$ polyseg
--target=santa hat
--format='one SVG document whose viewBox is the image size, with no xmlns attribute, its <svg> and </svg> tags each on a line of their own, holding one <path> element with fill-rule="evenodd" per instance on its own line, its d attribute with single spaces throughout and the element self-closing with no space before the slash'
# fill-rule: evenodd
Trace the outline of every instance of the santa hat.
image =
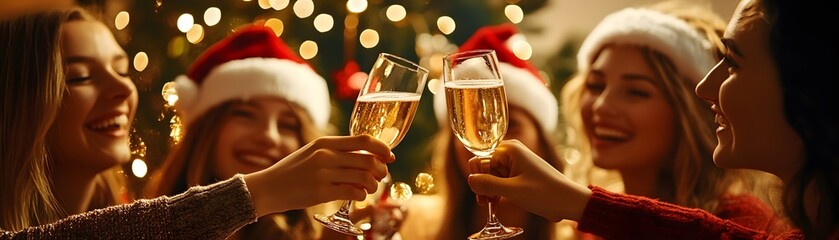
<svg viewBox="0 0 839 240">
<path fill-rule="evenodd" d="M 516 28 L 512 23 L 480 28 L 464 43 L 459 47 L 458 52 L 483 49 L 495 50 L 499 63 L 498 68 L 505 86 L 508 103 L 526 110 L 536 121 L 547 134 L 555 130 L 558 118 L 558 106 L 556 98 L 547 86 L 546 81 L 540 77 L 538 70 L 528 62 L 520 59 L 511 50 L 514 43 L 523 40 L 524 36 L 518 33 Z M 440 126 L 448 126 L 447 110 L 443 91 L 438 91 L 434 98 L 434 110 Z"/>
<path fill-rule="evenodd" d="M 276 96 L 295 103 L 306 111 L 317 127 L 325 128 L 328 122 L 331 108 L 329 92 L 325 80 L 283 43 L 270 28 L 255 25 L 240 29 L 231 35 L 210 47 L 192 64 L 186 75 L 178 76 L 175 81 L 175 87 L 179 98 L 175 105 L 184 123 L 188 124 L 203 115 L 206 111 L 223 102 L 234 99 L 246 99 L 259 96 Z"/>
<path fill-rule="evenodd" d="M 578 53 L 578 71 L 586 71 L 603 47 L 610 44 L 625 44 L 649 47 L 665 55 L 672 60 L 681 75 L 696 84 L 708 73 L 715 63 L 715 59 L 712 54 L 710 42 L 686 22 L 676 17 L 652 10 L 640 8 L 626 8 L 605 17 L 592 31 L 583 42 Z"/>
</svg>

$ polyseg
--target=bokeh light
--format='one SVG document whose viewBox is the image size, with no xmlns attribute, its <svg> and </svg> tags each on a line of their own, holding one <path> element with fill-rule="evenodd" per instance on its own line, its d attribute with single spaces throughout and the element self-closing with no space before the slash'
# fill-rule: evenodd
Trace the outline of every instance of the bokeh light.
<svg viewBox="0 0 839 240">
<path fill-rule="evenodd" d="M 378 32 L 372 29 L 364 29 L 366 30 L 362 31 L 359 37 L 360 42 L 363 47 L 368 48 L 372 48 L 376 46 L 379 42 L 379 36 Z"/>
<path fill-rule="evenodd" d="M 524 15 L 522 8 L 517 5 L 507 5 L 504 11 L 506 16 L 511 22 L 516 24 L 520 23 L 523 19 Z"/>
<path fill-rule="evenodd" d="M 351 12 L 356 13 L 360 13 L 366 10 L 368 4 L 366 0 L 348 0 L 346 5 L 348 10 Z"/>
<path fill-rule="evenodd" d="M 146 164 L 143 160 L 139 159 L 134 159 L 131 166 L 132 172 L 135 176 L 139 178 L 143 178 L 147 174 L 148 168 Z"/>
<path fill-rule="evenodd" d="M 203 40 L 204 34 L 204 30 L 202 26 L 198 24 L 194 24 L 192 28 L 186 34 L 187 41 L 188 41 L 193 44 L 196 44 Z"/>
<path fill-rule="evenodd" d="M 405 8 L 400 5 L 396 4 L 388 7 L 386 11 L 386 15 L 389 20 L 393 22 L 397 22 L 403 20 L 406 16 L 407 13 Z"/>
<path fill-rule="evenodd" d="M 219 22 L 221 18 L 221 11 L 219 8 L 215 7 L 209 7 L 204 13 L 204 20 L 206 25 L 209 26 L 213 26 L 219 23 Z"/>
<path fill-rule="evenodd" d="M 303 42 L 300 46 L 300 50 L 299 50 L 301 57 L 307 60 L 312 58 L 316 56 L 318 52 L 318 46 L 316 42 L 309 40 Z"/>
<path fill-rule="evenodd" d="M 125 11 L 121 11 L 116 15 L 114 23 L 117 30 L 121 30 L 125 28 L 129 23 L 130 19 L 129 13 Z"/>
<path fill-rule="evenodd" d="M 133 61 L 134 67 L 138 72 L 142 72 L 148 65 L 149 60 L 147 54 L 144 52 L 138 52 L 134 57 Z"/>
<path fill-rule="evenodd" d="M 283 32 L 284 28 L 284 25 L 282 21 L 278 19 L 274 18 L 269 18 L 264 24 L 265 26 L 270 28 L 274 31 L 275 35 L 279 37 Z"/>
<path fill-rule="evenodd" d="M 334 25 L 334 20 L 332 16 L 328 14 L 318 14 L 320 15 L 316 16 L 313 23 L 316 30 L 320 32 L 326 32 L 332 29 Z"/>
<path fill-rule="evenodd" d="M 314 11 L 314 4 L 312 0 L 298 0 L 294 3 L 293 8 L 293 10 L 296 16 L 301 19 L 306 18 L 312 15 Z"/>
<path fill-rule="evenodd" d="M 187 13 L 183 13 L 185 14 L 180 15 L 177 21 L 177 27 L 182 33 L 186 33 L 187 32 L 193 27 L 194 23 L 194 19 L 192 15 Z"/>
<path fill-rule="evenodd" d="M 452 33 L 455 30 L 456 26 L 455 22 L 451 17 L 447 16 L 442 16 L 438 18 L 437 22 L 437 26 L 441 32 L 447 35 Z"/>
</svg>

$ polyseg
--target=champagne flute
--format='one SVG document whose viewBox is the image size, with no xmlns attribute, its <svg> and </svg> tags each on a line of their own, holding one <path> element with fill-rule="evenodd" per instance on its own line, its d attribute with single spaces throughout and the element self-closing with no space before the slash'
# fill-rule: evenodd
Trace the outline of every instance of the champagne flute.
<svg viewBox="0 0 839 240">
<path fill-rule="evenodd" d="M 403 139 L 410 126 L 416 111 L 429 72 L 417 64 L 394 55 L 382 52 L 378 57 L 363 88 L 362 88 L 356 101 L 350 122 L 350 135 L 357 135 L 367 134 L 385 142 L 392 150 Z M 344 234 L 356 236 L 362 235 L 363 231 L 355 225 L 349 218 L 349 212 L 353 201 L 347 199 L 336 213 L 329 216 L 315 214 L 314 218 L 328 228 Z"/>
<path fill-rule="evenodd" d="M 503 81 L 498 70 L 498 62 L 494 50 L 474 50 L 447 55 L 444 60 L 444 81 L 446 101 L 450 122 L 454 134 L 467 149 L 477 157 L 488 160 L 506 133 L 508 124 L 508 110 L 506 96 Z M 506 227 L 501 224 L 496 217 L 496 207 L 498 203 L 499 196 L 486 196 L 489 200 L 488 207 L 488 221 L 482 230 L 469 236 L 469 239 L 506 239 L 522 234 L 524 229 L 516 227 Z"/>
</svg>

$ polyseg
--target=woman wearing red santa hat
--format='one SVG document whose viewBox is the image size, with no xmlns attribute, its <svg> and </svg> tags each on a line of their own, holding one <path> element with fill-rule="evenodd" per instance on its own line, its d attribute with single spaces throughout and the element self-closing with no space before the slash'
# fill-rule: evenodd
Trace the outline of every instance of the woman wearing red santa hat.
<svg viewBox="0 0 839 240">
<path fill-rule="evenodd" d="M 285 45 L 269 28 L 261 26 L 251 26 L 239 30 L 208 49 L 192 64 L 186 76 L 180 76 L 174 81 L 179 98 L 174 107 L 183 120 L 186 130 L 183 138 L 169 155 L 157 173 L 152 176 L 147 195 L 151 197 L 181 193 L 191 186 L 212 184 L 220 179 L 227 179 L 239 173 L 246 174 L 265 169 L 323 134 L 327 128 L 331 107 L 329 93 L 325 80 Z M 257 222 L 244 227 L 231 237 L 245 239 L 312 239 L 317 237 L 309 213 L 302 209 L 262 217 Z"/>
<path fill-rule="evenodd" d="M 596 184 L 597 179 L 586 171 L 593 171 L 590 165 L 619 172 L 625 193 L 653 198 L 684 206 L 702 209 L 750 228 L 782 232 L 790 229 L 775 213 L 752 193 L 762 193 L 765 200 L 778 196 L 777 185 L 768 187 L 770 180 L 778 181 L 770 175 L 752 170 L 726 170 L 715 166 L 712 160 L 714 145 L 713 117 L 711 112 L 702 110 L 709 106 L 692 92 L 698 82 L 711 68 L 724 47 L 720 39 L 725 26 L 723 20 L 706 7 L 690 5 L 686 3 L 666 1 L 647 8 L 627 8 L 608 15 L 595 27 L 582 44 L 578 53 L 579 73 L 564 86 L 562 91 L 563 115 L 576 137 L 570 144 L 580 150 L 582 159 L 571 168 L 582 172 L 577 174 L 583 184 Z"/>
<path fill-rule="evenodd" d="M 452 133 L 446 111 L 445 97 L 441 88 L 434 97 L 434 108 L 440 129 L 437 134 L 432 162 L 433 171 L 437 172 L 435 180 L 438 193 L 431 195 L 415 195 L 408 203 L 408 213 L 399 233 L 406 239 L 463 239 L 482 228 L 487 220 L 485 207 L 478 206 L 474 195 L 469 189 L 466 181 L 469 173 L 466 163 L 473 156 Z M 480 49 L 495 49 L 499 62 L 499 70 L 504 82 L 509 108 L 509 127 L 504 139 L 517 139 L 539 154 L 552 168 L 561 169 L 565 163 L 554 150 L 554 132 L 557 124 L 559 108 L 556 99 L 536 70 L 530 63 L 515 56 L 510 47 L 516 41 L 523 40 L 523 35 L 518 34 L 515 26 L 510 24 L 483 27 L 478 30 L 459 48 L 459 52 Z M 546 239 L 555 238 L 555 225 L 541 217 L 530 213 L 502 199 L 497 210 L 500 220 L 505 225 L 525 228 L 522 239 Z"/>
<path fill-rule="evenodd" d="M 376 181 L 388 173 L 384 162 L 394 161 L 387 145 L 368 136 L 348 137 L 323 137 L 313 141 L 264 170 L 248 174 L 238 174 L 216 184 L 192 187 L 182 194 L 162 197 L 86 212 L 85 207 L 92 197 L 95 177 L 102 171 L 128 161 L 130 154 L 127 132 L 136 109 L 137 91 L 128 74 L 128 58 L 105 25 L 89 17 L 80 8 L 27 14 L 0 21 L 0 42 L 5 60 L 0 63 L 3 102 L 0 114 L 0 210 L 0 238 L 100 239 L 105 238 L 217 239 L 226 237 L 241 227 L 267 214 L 305 208 L 316 204 L 339 199 L 363 200 L 367 191 L 376 191 Z M 363 149 L 374 155 L 353 154 Z M 61 174 L 73 174 L 68 178 L 60 178 Z"/>
</svg>

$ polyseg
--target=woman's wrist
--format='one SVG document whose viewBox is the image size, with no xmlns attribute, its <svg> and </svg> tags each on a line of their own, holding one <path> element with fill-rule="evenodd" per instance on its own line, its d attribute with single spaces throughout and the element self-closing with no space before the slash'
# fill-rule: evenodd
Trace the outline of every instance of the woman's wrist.
<svg viewBox="0 0 839 240">
<path fill-rule="evenodd" d="M 263 178 L 261 172 L 262 171 L 244 175 L 243 178 L 245 182 L 247 188 L 250 193 L 251 198 L 254 208 L 256 216 L 259 217 L 269 214 L 276 211 L 273 207 L 277 203 L 271 201 L 269 193 L 262 188 L 262 186 L 265 186 Z"/>
<path fill-rule="evenodd" d="M 569 220 L 578 221 L 581 219 L 587 205 L 592 196 L 592 192 L 589 188 L 579 185 L 575 185 L 575 194 L 572 195 L 571 202 L 570 206 L 572 207 L 568 217 Z"/>
</svg>

